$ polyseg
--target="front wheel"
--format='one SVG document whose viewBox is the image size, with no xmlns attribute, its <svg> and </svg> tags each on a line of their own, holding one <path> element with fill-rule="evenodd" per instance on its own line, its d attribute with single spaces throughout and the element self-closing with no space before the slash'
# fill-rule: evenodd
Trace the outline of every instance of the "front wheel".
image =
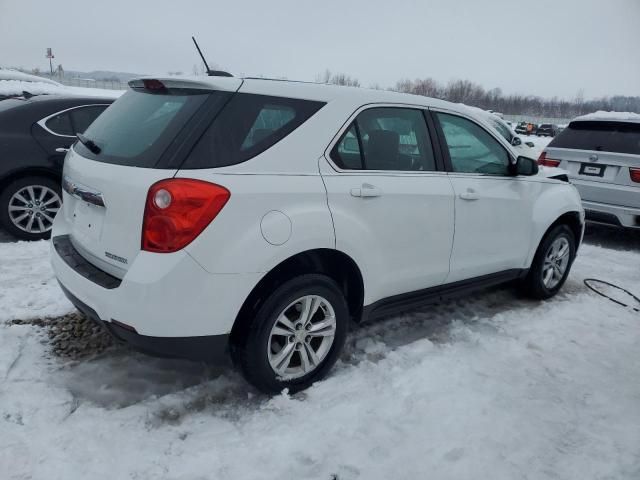
<svg viewBox="0 0 640 480">
<path fill-rule="evenodd" d="M 524 292 L 530 297 L 538 299 L 546 299 L 552 297 L 560 290 L 567 278 L 576 253 L 576 240 L 573 233 L 567 225 L 558 225 L 546 234 L 539 246 L 528 274 L 523 283 Z"/>
<path fill-rule="evenodd" d="M 26 240 L 38 240 L 50 237 L 54 218 L 63 203 L 59 183 L 47 177 L 37 176 L 27 176 L 14 181 L 6 187 L 0 196 L 0 224 L 10 233 L 16 237 Z"/>
<path fill-rule="evenodd" d="M 273 292 L 257 310 L 250 321 L 244 338 L 238 340 L 232 350 L 236 362 L 249 382 L 265 393 L 277 393 L 286 388 L 292 393 L 306 388 L 326 375 L 338 358 L 345 343 L 349 319 L 349 311 L 342 291 L 332 279 L 323 275 L 311 274 L 297 277 L 284 283 Z"/>
</svg>

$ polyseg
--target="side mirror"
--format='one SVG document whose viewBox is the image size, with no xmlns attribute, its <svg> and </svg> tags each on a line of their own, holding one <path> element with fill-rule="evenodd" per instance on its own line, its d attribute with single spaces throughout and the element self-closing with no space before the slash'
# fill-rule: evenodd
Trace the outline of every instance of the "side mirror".
<svg viewBox="0 0 640 480">
<path fill-rule="evenodd" d="M 511 165 L 513 175 L 533 176 L 537 174 L 539 170 L 536 160 L 523 156 L 519 156 L 514 164 Z"/>
<path fill-rule="evenodd" d="M 514 146 L 518 146 L 522 144 L 522 140 L 519 137 L 515 136 L 514 136 L 511 141 L 511 145 Z"/>
</svg>

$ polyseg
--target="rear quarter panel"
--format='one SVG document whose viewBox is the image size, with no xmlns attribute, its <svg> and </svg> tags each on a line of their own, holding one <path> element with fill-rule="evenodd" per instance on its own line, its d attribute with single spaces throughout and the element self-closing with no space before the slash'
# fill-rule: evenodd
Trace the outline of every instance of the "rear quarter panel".
<svg viewBox="0 0 640 480">
<path fill-rule="evenodd" d="M 212 170 L 180 171 L 176 177 L 196 178 L 221 185 L 231 191 L 230 199 L 215 219 L 185 250 L 206 270 L 211 273 L 237 274 L 244 273 L 266 273 L 291 256 L 311 249 L 336 247 L 332 220 L 327 204 L 325 188 L 319 173 L 307 175 L 263 174 L 222 174 Z"/>
</svg>

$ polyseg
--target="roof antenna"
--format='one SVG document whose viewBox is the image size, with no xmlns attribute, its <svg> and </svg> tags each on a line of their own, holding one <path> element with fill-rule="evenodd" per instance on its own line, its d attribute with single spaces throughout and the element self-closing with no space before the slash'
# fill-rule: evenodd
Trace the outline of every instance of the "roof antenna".
<svg viewBox="0 0 640 480">
<path fill-rule="evenodd" d="M 227 72 L 218 70 L 211 70 L 208 65 L 204 56 L 194 36 L 192 36 L 192 40 L 205 66 L 208 76 L 216 76 L 231 77 L 234 76 Z"/>
</svg>

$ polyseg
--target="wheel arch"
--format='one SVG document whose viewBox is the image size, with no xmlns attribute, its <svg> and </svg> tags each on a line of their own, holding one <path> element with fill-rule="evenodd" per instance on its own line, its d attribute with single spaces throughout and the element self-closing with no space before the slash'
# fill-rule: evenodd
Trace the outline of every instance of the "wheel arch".
<svg viewBox="0 0 640 480">
<path fill-rule="evenodd" d="M 569 211 L 559 216 L 549 227 L 545 232 L 542 238 L 550 231 L 557 226 L 563 224 L 568 226 L 574 234 L 574 238 L 576 242 L 576 252 L 580 244 L 582 236 L 583 223 L 581 219 L 580 213 L 576 211 Z"/>
<path fill-rule="evenodd" d="M 348 255 L 338 250 L 323 248 L 301 252 L 286 259 L 269 271 L 254 287 L 245 300 L 237 315 L 232 328 L 230 337 L 232 344 L 242 341 L 246 336 L 246 332 L 250 325 L 251 316 L 274 289 L 283 282 L 300 275 L 307 274 L 324 274 L 336 281 L 346 298 L 350 315 L 354 320 L 359 321 L 362 315 L 364 296 L 364 283 L 362 274 L 356 262 Z"/>
<path fill-rule="evenodd" d="M 561 214 L 544 230 L 537 240 L 535 247 L 531 253 L 527 264 L 530 266 L 541 243 L 548 233 L 554 228 L 559 225 L 567 225 L 574 235 L 575 243 L 577 252 L 582 239 L 584 224 L 580 212 L 570 210 Z"/>
<path fill-rule="evenodd" d="M 61 175 L 53 170 L 42 167 L 26 167 L 20 169 L 11 171 L 0 178 L 0 193 L 10 184 L 18 179 L 30 176 L 42 176 L 58 182 L 61 182 Z"/>
</svg>

